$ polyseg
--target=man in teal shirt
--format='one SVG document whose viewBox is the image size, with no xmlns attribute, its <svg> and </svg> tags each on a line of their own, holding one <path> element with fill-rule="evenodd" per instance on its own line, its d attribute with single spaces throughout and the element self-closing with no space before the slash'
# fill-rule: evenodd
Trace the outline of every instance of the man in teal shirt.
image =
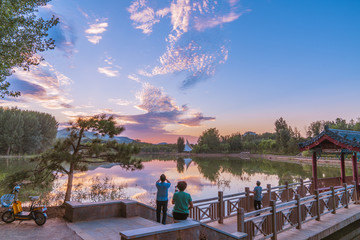
<svg viewBox="0 0 360 240">
<path fill-rule="evenodd" d="M 184 192 L 187 186 L 187 184 L 185 181 L 182 181 L 178 182 L 177 187 L 179 190 L 179 192 L 175 192 L 171 203 L 175 204 L 175 205 L 173 209 L 173 216 L 175 220 L 186 220 L 189 214 L 189 209 L 193 208 L 193 204 L 192 199 L 189 193 Z"/>
<path fill-rule="evenodd" d="M 157 205 L 156 212 L 157 222 L 161 223 L 160 222 L 160 219 L 161 209 L 163 213 L 162 224 L 165 224 L 166 222 L 167 211 L 168 199 L 168 189 L 171 185 L 171 183 L 167 180 L 165 175 L 163 173 L 160 177 L 160 179 L 156 182 L 157 192 L 157 196 L 156 200 Z"/>
</svg>

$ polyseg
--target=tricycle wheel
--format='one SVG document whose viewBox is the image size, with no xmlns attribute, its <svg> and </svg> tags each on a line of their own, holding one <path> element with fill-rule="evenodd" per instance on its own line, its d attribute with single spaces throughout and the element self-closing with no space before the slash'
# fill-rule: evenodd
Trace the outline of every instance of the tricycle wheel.
<svg viewBox="0 0 360 240">
<path fill-rule="evenodd" d="M 6 223 L 10 223 L 14 221 L 15 220 L 15 216 L 13 212 L 11 211 L 5 211 L 2 215 L 2 220 Z"/>
<path fill-rule="evenodd" d="M 34 220 L 36 224 L 40 226 L 46 223 L 46 218 L 44 214 L 40 212 L 36 212 L 35 215 L 35 216 Z"/>
</svg>

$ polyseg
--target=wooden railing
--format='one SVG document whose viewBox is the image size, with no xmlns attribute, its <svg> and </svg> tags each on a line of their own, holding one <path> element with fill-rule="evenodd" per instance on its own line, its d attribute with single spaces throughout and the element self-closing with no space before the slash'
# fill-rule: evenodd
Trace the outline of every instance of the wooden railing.
<svg viewBox="0 0 360 240">
<path fill-rule="evenodd" d="M 190 211 L 190 216 L 192 219 L 205 222 L 218 220 L 221 224 L 224 218 L 236 215 L 239 207 L 244 209 L 247 212 L 254 211 L 253 201 L 254 197 L 247 186 L 245 192 L 234 194 L 224 196 L 222 191 L 218 191 L 218 197 L 194 201 L 193 200 L 194 206 Z M 301 179 L 299 183 L 292 183 L 274 187 L 269 184 L 262 190 L 263 197 L 262 204 L 264 208 L 270 206 L 270 202 L 273 200 L 278 203 L 291 201 L 295 199 L 296 194 L 298 194 L 302 197 L 307 196 L 312 194 L 312 181 L 304 181 Z"/>
<path fill-rule="evenodd" d="M 270 207 L 266 207 L 260 210 L 249 212 L 247 214 L 242 206 L 238 205 L 237 215 L 238 231 L 248 233 L 247 239 L 262 239 L 271 238 L 275 240 L 277 239 L 277 234 L 292 228 L 301 229 L 302 224 L 315 219 L 320 221 L 321 217 L 322 216 L 329 213 L 336 214 L 336 210 L 342 208 L 348 208 L 349 205 L 355 203 L 357 195 L 354 185 L 348 185 L 344 182 L 343 187 L 335 189 L 334 187 L 329 188 L 332 190 L 319 193 L 317 189 L 313 195 L 302 197 L 298 194 L 295 195 L 295 199 L 285 203 L 278 203 L 274 200 L 271 201 Z"/>
</svg>

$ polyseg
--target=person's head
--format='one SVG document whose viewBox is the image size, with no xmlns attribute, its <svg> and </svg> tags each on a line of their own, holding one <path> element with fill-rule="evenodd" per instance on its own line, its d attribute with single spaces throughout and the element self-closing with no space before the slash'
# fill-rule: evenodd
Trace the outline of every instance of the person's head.
<svg viewBox="0 0 360 240">
<path fill-rule="evenodd" d="M 188 184 L 184 181 L 179 181 L 177 185 L 177 186 L 180 191 L 184 191 L 186 189 L 187 185 Z"/>
<path fill-rule="evenodd" d="M 165 182 L 166 178 L 166 177 L 163 173 L 160 177 L 161 182 Z"/>
<path fill-rule="evenodd" d="M 259 182 L 258 180 L 256 183 L 257 186 L 260 186 L 261 184 L 260 180 Z"/>
</svg>

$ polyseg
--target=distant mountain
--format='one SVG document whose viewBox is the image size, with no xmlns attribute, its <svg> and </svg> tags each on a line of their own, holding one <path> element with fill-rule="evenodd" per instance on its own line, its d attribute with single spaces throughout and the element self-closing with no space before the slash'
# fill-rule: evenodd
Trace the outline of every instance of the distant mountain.
<svg viewBox="0 0 360 240">
<path fill-rule="evenodd" d="M 134 140 L 127 137 L 123 137 L 115 136 L 111 139 L 108 135 L 101 137 L 103 136 L 96 136 L 94 133 L 86 131 L 85 134 L 85 139 L 94 139 L 98 137 L 103 140 L 105 141 L 110 140 L 115 140 L 119 143 L 130 143 L 134 142 Z M 57 138 L 65 138 L 69 136 L 69 131 L 65 130 L 67 129 L 62 129 L 57 132 Z"/>
<path fill-rule="evenodd" d="M 169 144 L 165 142 L 161 142 L 154 145 L 164 145 Z"/>
</svg>

